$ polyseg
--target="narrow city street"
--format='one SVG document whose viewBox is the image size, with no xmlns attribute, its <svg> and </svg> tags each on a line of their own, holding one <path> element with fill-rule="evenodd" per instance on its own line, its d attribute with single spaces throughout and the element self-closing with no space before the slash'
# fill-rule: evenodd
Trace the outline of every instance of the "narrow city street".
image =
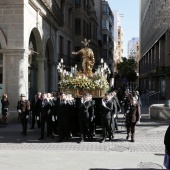
<svg viewBox="0 0 170 170">
<path fill-rule="evenodd" d="M 163 141 L 165 132 L 170 122 L 166 121 L 154 121 L 150 119 L 148 113 L 147 114 L 148 107 L 146 106 L 142 108 L 142 117 L 141 124 L 137 125 L 136 130 L 136 135 L 134 143 L 126 140 L 126 130 L 123 122 L 119 121 L 119 130 L 115 134 L 114 140 L 110 142 L 100 143 L 101 135 L 101 131 L 100 127 L 97 127 L 97 133 L 93 141 L 86 141 L 80 145 L 78 142 L 80 137 L 74 137 L 68 141 L 61 142 L 57 142 L 57 138 L 46 137 L 44 140 L 39 141 L 38 139 L 40 135 L 40 129 L 36 128 L 32 130 L 28 130 L 28 135 L 24 137 L 20 135 L 21 127 L 20 123 L 9 123 L 6 127 L 0 126 L 0 155 L 1 159 L 0 164 L 0 169 L 7 170 L 12 169 L 12 170 L 31 169 L 36 170 L 40 169 L 43 170 L 47 169 L 54 170 L 101 170 L 124 169 L 163 169 L 164 147 Z M 119 117 L 120 120 L 122 120 L 123 113 Z"/>
</svg>

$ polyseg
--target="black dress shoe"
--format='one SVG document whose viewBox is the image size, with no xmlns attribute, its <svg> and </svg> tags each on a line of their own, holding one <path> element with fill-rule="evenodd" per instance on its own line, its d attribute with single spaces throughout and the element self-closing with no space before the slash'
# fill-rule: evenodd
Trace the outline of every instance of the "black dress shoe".
<svg viewBox="0 0 170 170">
<path fill-rule="evenodd" d="M 82 139 L 78 142 L 81 143 L 85 142 L 84 141 L 84 139 Z"/>
<path fill-rule="evenodd" d="M 131 138 L 131 142 L 135 142 L 134 138 Z"/>
<path fill-rule="evenodd" d="M 60 138 L 56 141 L 58 142 L 62 142 L 63 140 L 64 139 Z"/>
<path fill-rule="evenodd" d="M 104 143 L 105 142 L 105 138 L 103 138 L 100 142 L 100 143 Z"/>
<path fill-rule="evenodd" d="M 109 142 L 110 140 L 111 142 L 114 137 L 112 134 L 109 138 Z"/>
<path fill-rule="evenodd" d="M 43 140 L 44 138 L 45 137 L 40 137 L 39 140 Z"/>
</svg>

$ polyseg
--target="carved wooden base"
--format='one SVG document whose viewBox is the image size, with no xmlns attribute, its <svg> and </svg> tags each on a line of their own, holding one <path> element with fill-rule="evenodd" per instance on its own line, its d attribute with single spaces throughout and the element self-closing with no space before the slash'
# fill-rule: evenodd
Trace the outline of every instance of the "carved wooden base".
<svg viewBox="0 0 170 170">
<path fill-rule="evenodd" d="M 103 97 L 104 96 L 106 92 L 105 89 L 68 89 L 60 88 L 60 92 L 63 92 L 67 94 L 73 94 L 71 95 L 75 97 L 79 97 L 83 96 L 84 93 L 89 93 L 94 97 Z"/>
</svg>

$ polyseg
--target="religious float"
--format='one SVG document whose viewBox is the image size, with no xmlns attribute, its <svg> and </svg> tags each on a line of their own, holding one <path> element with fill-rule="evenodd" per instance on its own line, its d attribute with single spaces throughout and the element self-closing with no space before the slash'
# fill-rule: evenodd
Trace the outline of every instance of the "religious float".
<svg viewBox="0 0 170 170">
<path fill-rule="evenodd" d="M 72 94 L 75 97 L 80 97 L 86 92 L 90 93 L 94 97 L 103 97 L 105 93 L 109 90 L 109 84 L 107 79 L 110 73 L 110 70 L 107 64 L 101 59 L 101 64 L 97 66 L 99 67 L 97 69 L 93 74 L 92 69 L 93 68 L 95 61 L 93 51 L 88 46 L 90 40 L 85 39 L 85 40 L 81 42 L 84 44 L 84 48 L 77 52 L 72 52 L 72 54 L 77 55 L 81 55 L 83 60 L 82 65 L 83 71 L 79 70 L 78 72 L 76 64 L 75 67 L 71 67 L 71 71 L 66 71 L 64 68 L 64 62 L 62 58 L 57 67 L 59 74 L 60 78 L 59 83 L 60 88 L 60 92 L 64 92 L 68 94 Z"/>
</svg>

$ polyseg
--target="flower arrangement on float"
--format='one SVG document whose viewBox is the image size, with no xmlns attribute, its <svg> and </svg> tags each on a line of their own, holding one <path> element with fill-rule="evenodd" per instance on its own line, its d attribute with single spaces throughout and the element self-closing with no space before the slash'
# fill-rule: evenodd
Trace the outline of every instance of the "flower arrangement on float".
<svg viewBox="0 0 170 170">
<path fill-rule="evenodd" d="M 62 65 L 63 61 L 62 59 L 61 61 L 57 68 L 60 76 L 60 82 L 59 80 L 60 89 L 70 89 L 82 91 L 83 90 L 87 92 L 90 91 L 88 92 L 94 93 L 94 90 L 102 90 L 103 92 L 102 94 L 98 92 L 96 93 L 95 94 L 95 95 L 100 96 L 105 92 L 109 90 L 109 84 L 107 80 L 107 78 L 110 73 L 110 71 L 107 65 L 104 63 L 103 67 L 99 66 L 97 70 L 92 74 L 90 76 L 85 74 L 81 71 L 77 71 L 77 67 L 75 64 L 75 67 L 71 67 L 71 72 L 65 70 L 63 64 Z M 73 95 L 77 95 L 79 94 L 75 94 Z"/>
</svg>

